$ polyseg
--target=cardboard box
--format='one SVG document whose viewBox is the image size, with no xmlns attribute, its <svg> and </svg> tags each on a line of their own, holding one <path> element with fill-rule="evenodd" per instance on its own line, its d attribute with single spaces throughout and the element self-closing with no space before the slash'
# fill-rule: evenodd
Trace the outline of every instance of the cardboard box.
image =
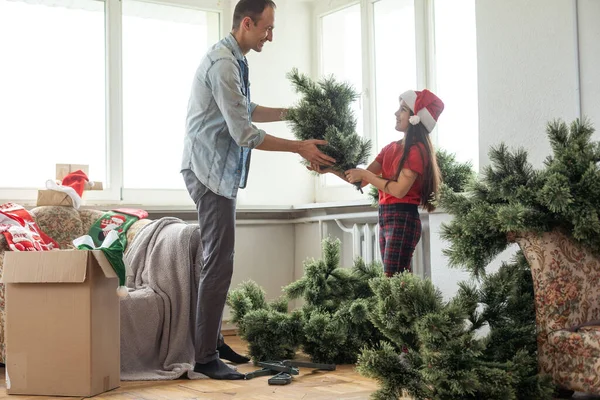
<svg viewBox="0 0 600 400">
<path fill-rule="evenodd" d="M 120 385 L 120 313 L 119 298 L 116 293 L 118 278 L 102 251 L 66 250 L 38 252 L 5 252 L 3 280 L 5 284 L 6 316 L 5 338 L 6 342 L 6 385 L 8 394 L 88 397 L 116 388 Z"/>
<path fill-rule="evenodd" d="M 103 182 L 93 181 L 93 185 L 89 185 L 91 186 L 89 187 L 88 188 L 86 184 L 86 188 L 83 190 L 103 190 Z"/>
<path fill-rule="evenodd" d="M 56 180 L 62 181 L 64 177 L 70 173 L 74 172 L 78 170 L 82 170 L 89 178 L 89 165 L 71 164 L 56 164 Z"/>
<path fill-rule="evenodd" d="M 36 204 L 38 206 L 64 206 L 73 207 L 73 202 L 71 198 L 66 193 L 55 190 L 49 190 L 46 189 L 42 190 L 38 190 L 38 194 Z"/>
</svg>

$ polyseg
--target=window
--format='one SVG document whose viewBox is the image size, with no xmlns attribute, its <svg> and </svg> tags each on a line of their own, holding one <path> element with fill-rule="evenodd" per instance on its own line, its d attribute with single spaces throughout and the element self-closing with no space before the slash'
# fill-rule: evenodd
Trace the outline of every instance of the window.
<svg viewBox="0 0 600 400">
<path fill-rule="evenodd" d="M 477 66 L 475 12 L 475 0 L 457 0 L 450 2 L 437 0 L 435 4 L 435 38 L 436 92 L 445 104 L 445 109 L 440 118 L 437 130 L 437 147 L 456 154 L 457 160 L 462 162 L 471 161 L 475 170 L 478 171 L 478 111 Z"/>
<path fill-rule="evenodd" d="M 55 178 L 55 163 L 89 164 L 90 176 L 96 181 L 106 181 L 105 91 L 105 41 L 104 2 L 91 0 L 53 1 L 51 6 L 38 3 L 31 4 L 19 1 L 0 0 L 0 101 L 0 133 L 2 140 L 2 160 L 5 169 L 0 180 L 0 188 L 38 188 L 44 186 L 45 180 Z"/>
<path fill-rule="evenodd" d="M 361 9 L 359 3 L 321 17 L 321 77 L 333 75 L 336 80 L 346 81 L 353 85 L 358 94 L 362 92 L 362 61 L 361 38 Z M 357 122 L 356 130 L 359 135 L 364 136 L 363 121 L 362 98 L 358 98 L 353 105 L 353 109 Z M 326 174 L 324 178 L 325 185 L 348 185 L 345 181 L 331 174 Z"/>
<path fill-rule="evenodd" d="M 322 35 L 322 61 L 321 76 L 333 75 L 337 80 L 346 81 L 353 85 L 358 94 L 362 92 L 362 62 L 361 39 L 361 22 L 360 5 L 357 4 L 322 17 L 321 23 Z M 363 135 L 361 100 L 360 97 L 354 104 L 353 108 L 357 119 L 357 133 Z"/>
<path fill-rule="evenodd" d="M 362 103 L 358 103 L 355 109 L 361 121 L 361 134 L 373 143 L 373 158 L 386 145 L 403 137 L 402 133 L 395 131 L 395 113 L 399 107 L 399 95 L 408 89 L 421 90 L 428 87 L 445 102 L 445 109 L 431 137 L 436 148 L 454 153 L 459 161 L 471 161 L 475 169 L 478 170 L 478 107 L 475 0 L 360 0 L 333 0 L 315 4 L 317 18 L 321 26 L 319 68 L 321 73 L 332 73 L 339 78 L 353 80 L 364 94 Z M 318 201 L 346 201 L 356 199 L 348 185 L 332 175 L 326 175 L 317 188 L 316 197 Z"/>
<path fill-rule="evenodd" d="M 195 0 L 193 4 L 179 0 L 163 0 L 159 2 L 135 0 L 0 0 L 0 107 L 3 111 L 0 123 L 4 165 L 13 167 L 0 178 L 0 198 L 30 205 L 47 180 L 55 177 L 55 164 L 88 164 L 90 180 L 104 183 L 105 190 L 86 192 L 87 204 L 155 204 L 187 204 L 190 200 L 179 174 L 188 98 L 194 73 L 207 48 L 221 38 L 220 24 L 222 3 L 218 0 Z"/>
<path fill-rule="evenodd" d="M 399 95 L 408 89 L 417 89 L 417 71 L 415 25 L 415 13 L 413 0 L 381 0 L 373 4 L 374 54 L 375 94 L 376 114 L 375 124 L 376 128 L 377 153 L 386 145 L 401 138 L 403 134 L 394 130 L 396 118 L 393 114 L 399 109 Z"/>
<path fill-rule="evenodd" d="M 125 0 L 123 4 L 123 105 L 124 171 L 124 187 L 135 189 L 185 189 L 179 170 L 181 161 L 187 104 L 193 77 L 202 57 L 210 45 L 218 41 L 219 33 L 218 13 L 150 3 L 132 0 Z"/>
</svg>

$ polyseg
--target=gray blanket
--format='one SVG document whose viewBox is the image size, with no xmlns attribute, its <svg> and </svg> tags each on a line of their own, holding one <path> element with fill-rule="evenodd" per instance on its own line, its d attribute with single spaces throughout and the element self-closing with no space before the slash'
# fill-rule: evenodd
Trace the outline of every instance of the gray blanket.
<svg viewBox="0 0 600 400">
<path fill-rule="evenodd" d="M 129 296 L 121 300 L 121 380 L 163 380 L 176 379 L 186 376 L 192 379 L 205 378 L 205 376 L 193 372 L 194 360 L 194 333 L 197 290 L 197 278 L 201 267 L 202 253 L 198 226 L 187 224 L 176 218 L 166 217 L 154 221 L 142 228 L 128 248 L 124 256 L 127 272 L 126 284 L 129 289 Z"/>
</svg>

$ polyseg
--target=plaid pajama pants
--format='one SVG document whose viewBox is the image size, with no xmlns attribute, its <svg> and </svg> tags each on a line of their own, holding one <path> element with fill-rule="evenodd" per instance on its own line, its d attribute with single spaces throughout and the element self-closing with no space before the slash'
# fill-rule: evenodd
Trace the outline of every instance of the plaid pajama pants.
<svg viewBox="0 0 600 400">
<path fill-rule="evenodd" d="M 408 271 L 412 272 L 411 265 L 412 256 L 421 236 L 421 221 L 418 212 L 417 205 L 402 203 L 394 204 L 383 204 L 379 206 L 379 225 L 380 233 L 379 237 L 381 254 L 385 275 L 390 277 L 399 272 Z"/>
</svg>

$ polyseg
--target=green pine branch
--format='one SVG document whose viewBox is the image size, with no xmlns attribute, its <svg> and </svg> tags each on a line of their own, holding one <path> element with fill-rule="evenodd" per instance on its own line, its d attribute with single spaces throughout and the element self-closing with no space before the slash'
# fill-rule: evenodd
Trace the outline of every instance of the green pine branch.
<svg viewBox="0 0 600 400">
<path fill-rule="evenodd" d="M 287 76 L 297 93 L 301 94 L 301 98 L 295 106 L 288 109 L 286 116 L 288 123 L 295 137 L 299 140 L 307 140 L 314 139 L 327 140 L 329 144 L 319 147 L 323 153 L 334 158 L 337 163 L 332 167 L 336 170 L 343 171 L 367 163 L 371 148 L 371 141 L 362 139 L 356 132 L 356 118 L 352 110 L 351 104 L 360 96 L 350 83 L 337 81 L 333 76 L 325 77 L 316 82 L 294 68 Z"/>
<path fill-rule="evenodd" d="M 497 273 L 482 277 L 480 288 L 471 283 L 460 283 L 457 296 L 445 302 L 430 281 L 417 278 L 410 274 L 400 274 L 390 278 L 372 279 L 376 305 L 371 308 L 371 318 L 386 337 L 379 344 L 362 349 L 357 368 L 362 375 L 378 380 L 382 387 L 371 398 L 399 399 L 404 391 L 416 399 L 440 400 L 453 399 L 551 399 L 553 388 L 550 379 L 538 374 L 535 335 L 535 311 L 533 307 L 533 285 L 530 271 L 522 254 L 512 263 L 503 265 Z M 485 337 L 476 336 L 476 331 L 484 325 L 490 326 L 490 333 Z"/>
<path fill-rule="evenodd" d="M 557 119 L 547 124 L 547 134 L 553 153 L 546 160 L 542 169 L 535 170 L 527 160 L 527 154 L 523 149 L 510 150 L 504 143 L 491 148 L 489 153 L 490 163 L 476 182 L 469 186 L 467 193 L 461 194 L 444 191 L 439 204 L 454 217 L 450 223 L 442 225 L 441 237 L 451 244 L 444 252 L 449 258 L 450 266 L 464 268 L 480 278 L 485 272 L 486 266 L 510 244 L 508 237 L 529 232 L 541 232 L 559 230 L 564 232 L 577 242 L 585 246 L 595 254 L 600 255 L 600 221 L 598 213 L 600 206 L 600 144 L 591 140 L 594 129 L 589 121 L 576 120 L 569 126 Z"/>
</svg>

